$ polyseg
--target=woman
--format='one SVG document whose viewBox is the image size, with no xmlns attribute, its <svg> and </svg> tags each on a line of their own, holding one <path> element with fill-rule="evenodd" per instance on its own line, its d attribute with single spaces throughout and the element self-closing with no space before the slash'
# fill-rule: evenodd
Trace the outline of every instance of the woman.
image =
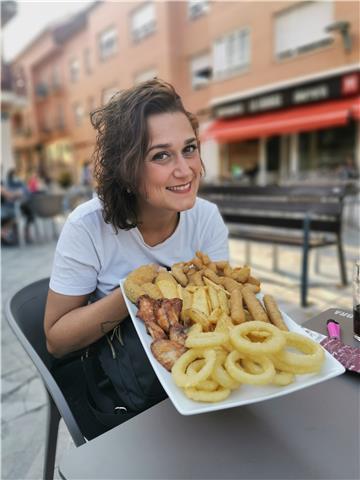
<svg viewBox="0 0 360 480">
<path fill-rule="evenodd" d="M 127 276 L 129 272 L 143 264 L 154 263 L 168 267 L 177 262 L 193 258 L 196 250 L 202 250 L 215 260 L 227 259 L 228 255 L 227 230 L 216 206 L 196 197 L 203 168 L 200 156 L 197 121 L 184 107 L 180 98 L 169 83 L 155 79 L 124 91 L 111 99 L 110 103 L 92 114 L 92 123 L 97 131 L 97 147 L 95 153 L 95 175 L 98 197 L 81 205 L 69 216 L 59 239 L 52 272 L 45 317 L 45 329 L 48 351 L 58 358 L 88 346 L 113 329 L 129 315 L 119 287 L 119 279 Z"/>
</svg>

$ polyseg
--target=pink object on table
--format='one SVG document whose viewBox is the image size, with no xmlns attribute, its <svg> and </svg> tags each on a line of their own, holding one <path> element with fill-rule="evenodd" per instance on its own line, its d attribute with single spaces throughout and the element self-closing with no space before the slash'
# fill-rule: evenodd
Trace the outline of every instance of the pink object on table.
<svg viewBox="0 0 360 480">
<path fill-rule="evenodd" d="M 340 324 L 336 321 L 332 319 L 329 319 L 327 322 L 327 330 L 330 338 L 335 338 L 340 339 L 340 328 L 341 330 Z"/>
</svg>

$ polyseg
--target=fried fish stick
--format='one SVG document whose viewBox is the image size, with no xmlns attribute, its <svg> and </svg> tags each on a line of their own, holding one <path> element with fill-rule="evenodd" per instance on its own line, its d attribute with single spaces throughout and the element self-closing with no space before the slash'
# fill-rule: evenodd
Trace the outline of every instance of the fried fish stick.
<svg viewBox="0 0 360 480">
<path fill-rule="evenodd" d="M 203 274 L 204 272 L 204 275 L 215 283 L 217 284 L 221 284 L 222 283 L 222 279 L 212 270 L 209 268 L 205 268 Z"/>
<path fill-rule="evenodd" d="M 254 319 L 259 321 L 270 322 L 270 320 L 266 312 L 252 290 L 246 285 L 241 291 L 243 298 L 248 310 Z"/>
<path fill-rule="evenodd" d="M 236 268 L 232 271 L 230 276 L 235 280 L 241 283 L 245 283 L 249 281 L 250 269 L 250 267 L 246 266 L 245 266 L 241 268 Z"/>
<path fill-rule="evenodd" d="M 234 289 L 240 289 L 240 291 L 243 287 L 243 285 L 231 278 L 227 277 L 221 277 L 222 279 L 222 284 L 227 291 L 231 293 Z"/>
<path fill-rule="evenodd" d="M 230 304 L 230 315 L 232 320 L 235 324 L 239 324 L 244 322 L 245 320 L 245 314 L 243 306 L 243 300 L 241 292 L 239 289 L 235 289 L 231 291 Z"/>
<path fill-rule="evenodd" d="M 265 307 L 271 322 L 272 323 L 281 330 L 287 331 L 289 330 L 284 321 L 276 303 L 275 299 L 270 295 L 264 295 L 263 300 Z"/>
</svg>

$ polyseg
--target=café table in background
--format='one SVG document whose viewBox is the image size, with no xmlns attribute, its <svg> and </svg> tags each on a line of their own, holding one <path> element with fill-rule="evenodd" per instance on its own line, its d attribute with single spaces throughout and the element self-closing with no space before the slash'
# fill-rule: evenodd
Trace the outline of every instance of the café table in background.
<svg viewBox="0 0 360 480">
<path fill-rule="evenodd" d="M 79 479 L 244 479 L 358 479 L 360 474 L 359 461 L 359 374 L 347 372 L 343 375 L 285 396 L 245 406 L 198 415 L 188 416 L 180 415 L 169 400 L 164 401 L 122 425 L 65 454 L 59 466 L 60 477 L 68 480 Z M 330 309 L 305 323 L 305 327 L 326 335 L 326 321 L 330 318 L 336 319 L 341 325 L 343 342 L 360 347 L 352 337 L 352 322 L 351 313 L 342 310 Z"/>
</svg>

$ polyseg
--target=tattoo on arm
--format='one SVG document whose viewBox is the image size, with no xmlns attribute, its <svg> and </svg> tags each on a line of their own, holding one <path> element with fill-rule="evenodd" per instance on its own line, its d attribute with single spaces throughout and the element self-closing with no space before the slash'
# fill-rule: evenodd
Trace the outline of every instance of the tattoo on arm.
<svg viewBox="0 0 360 480">
<path fill-rule="evenodd" d="M 105 334 L 117 325 L 120 322 L 117 320 L 113 321 L 106 321 L 101 323 L 100 325 L 101 333 Z"/>
</svg>

